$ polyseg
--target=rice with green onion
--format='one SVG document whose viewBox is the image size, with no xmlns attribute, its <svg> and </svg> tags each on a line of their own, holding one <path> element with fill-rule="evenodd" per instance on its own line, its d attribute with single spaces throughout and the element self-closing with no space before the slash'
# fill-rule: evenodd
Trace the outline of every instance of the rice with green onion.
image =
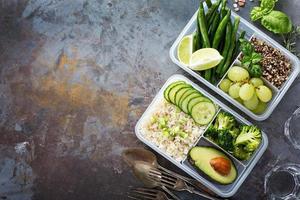
<svg viewBox="0 0 300 200">
<path fill-rule="evenodd" d="M 143 125 L 142 133 L 145 139 L 153 143 L 164 152 L 180 162 L 185 158 L 191 148 L 203 133 L 206 126 L 201 126 L 197 125 L 191 117 L 183 112 L 176 106 L 164 100 L 156 104 L 150 116 Z"/>
</svg>

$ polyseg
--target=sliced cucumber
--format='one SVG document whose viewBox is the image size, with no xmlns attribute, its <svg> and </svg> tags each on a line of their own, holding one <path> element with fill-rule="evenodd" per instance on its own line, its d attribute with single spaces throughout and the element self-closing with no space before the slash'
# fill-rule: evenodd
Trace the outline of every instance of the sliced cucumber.
<svg viewBox="0 0 300 200">
<path fill-rule="evenodd" d="M 186 91 L 190 90 L 191 88 L 191 86 L 189 85 L 186 86 L 188 87 L 182 88 L 176 93 L 175 98 L 175 105 L 179 106 L 177 105 L 179 105 L 179 101 Z"/>
<path fill-rule="evenodd" d="M 194 93 L 192 93 L 184 99 L 180 105 L 179 106 L 182 110 L 183 111 L 186 113 L 188 113 L 188 109 L 187 105 L 188 107 L 188 102 L 192 99 L 196 97 L 201 97 L 202 95 L 196 90 L 194 90 Z"/>
<path fill-rule="evenodd" d="M 209 99 L 205 97 L 201 96 L 202 97 L 196 97 L 192 99 L 188 102 L 188 113 L 191 113 L 192 107 L 198 103 L 203 101 L 207 102 L 211 102 L 210 99 Z"/>
<path fill-rule="evenodd" d="M 183 83 L 179 84 L 170 89 L 169 94 L 168 92 L 169 101 L 174 104 L 175 104 L 175 96 L 178 91 L 182 88 L 184 88 L 188 85 L 186 83 Z"/>
<path fill-rule="evenodd" d="M 210 102 L 200 102 L 193 106 L 193 107 L 191 111 L 191 115 L 195 122 L 199 124 L 200 125 L 207 125 L 213 118 L 216 112 L 216 109 L 214 104 Z"/>
<path fill-rule="evenodd" d="M 185 92 L 180 99 L 178 103 L 179 108 L 180 106 L 181 105 L 183 100 L 188 96 L 193 93 L 195 93 L 195 89 L 193 88 L 191 88 Z"/>
<path fill-rule="evenodd" d="M 171 83 L 164 91 L 164 97 L 168 102 L 169 100 L 168 94 L 170 90 L 170 89 L 179 84 L 184 83 L 186 82 L 183 81 L 178 81 Z"/>
</svg>

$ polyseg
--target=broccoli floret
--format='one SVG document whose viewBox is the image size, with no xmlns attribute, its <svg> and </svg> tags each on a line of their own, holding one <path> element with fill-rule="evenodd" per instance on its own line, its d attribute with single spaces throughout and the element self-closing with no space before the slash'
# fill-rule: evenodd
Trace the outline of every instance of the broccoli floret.
<svg viewBox="0 0 300 200">
<path fill-rule="evenodd" d="M 245 151 L 242 146 L 235 146 L 233 150 L 233 155 L 237 158 L 241 160 L 247 160 L 251 157 L 252 153 L 250 152 Z"/>
<path fill-rule="evenodd" d="M 239 146 L 242 145 L 245 151 L 251 152 L 255 151 L 258 147 L 261 141 L 261 137 L 262 137 L 260 129 L 255 126 L 251 126 L 245 125 L 241 127 L 241 132 L 236 139 L 235 144 L 235 146 Z"/>
<path fill-rule="evenodd" d="M 235 122 L 236 122 L 234 117 L 230 114 L 226 112 L 220 112 L 217 116 L 215 122 L 215 124 L 214 125 L 217 130 L 221 130 L 228 129 L 228 130 L 235 126 Z"/>
<path fill-rule="evenodd" d="M 218 132 L 214 126 L 210 125 L 206 131 L 204 135 L 206 137 L 212 141 L 216 141 L 218 138 Z"/>
<path fill-rule="evenodd" d="M 234 146 L 233 145 L 234 138 L 233 137 L 229 131 L 228 129 L 223 129 L 225 130 L 219 130 L 218 133 L 218 142 L 219 146 L 220 146 L 224 149 L 228 151 L 232 151 Z"/>
<path fill-rule="evenodd" d="M 240 132 L 239 128 L 235 127 L 233 127 L 233 128 L 229 130 L 229 132 L 232 136 L 234 139 L 240 134 Z"/>
</svg>

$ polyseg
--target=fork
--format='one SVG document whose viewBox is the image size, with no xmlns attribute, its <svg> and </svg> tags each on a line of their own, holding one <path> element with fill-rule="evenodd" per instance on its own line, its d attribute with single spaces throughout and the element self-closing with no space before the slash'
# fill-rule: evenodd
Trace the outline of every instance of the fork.
<svg viewBox="0 0 300 200">
<path fill-rule="evenodd" d="M 216 194 L 206 187 L 199 182 L 194 179 L 183 176 L 177 173 L 167 169 L 159 165 L 157 168 L 159 169 L 157 170 L 163 171 L 169 174 L 170 176 L 178 178 L 183 180 L 187 183 L 193 186 L 198 189 L 203 191 L 213 196 L 216 196 L 217 198 Z"/>
<path fill-rule="evenodd" d="M 164 171 L 162 171 L 158 169 L 152 168 L 150 170 L 148 175 L 150 179 L 151 179 L 158 182 L 158 183 L 167 188 L 177 191 L 184 191 L 184 190 L 189 192 L 206 198 L 212 200 L 220 200 L 220 199 L 206 194 L 198 191 L 193 187 L 188 185 L 187 184 L 185 181 L 180 178 L 173 176 L 170 174 Z"/>
<path fill-rule="evenodd" d="M 159 190 L 155 189 L 145 188 L 134 188 L 136 189 L 131 189 L 129 193 L 128 192 L 128 197 L 132 199 L 139 200 L 171 200 L 173 199 L 169 199 L 167 195 L 163 192 Z"/>
</svg>

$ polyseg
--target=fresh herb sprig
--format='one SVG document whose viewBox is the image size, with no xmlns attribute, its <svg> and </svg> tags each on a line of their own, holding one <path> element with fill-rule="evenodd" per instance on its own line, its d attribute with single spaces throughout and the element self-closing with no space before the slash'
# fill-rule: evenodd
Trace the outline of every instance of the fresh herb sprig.
<svg viewBox="0 0 300 200">
<path fill-rule="evenodd" d="M 300 53 L 296 48 L 297 40 L 300 39 L 300 26 L 294 25 L 292 31 L 290 33 L 282 35 L 283 39 L 283 41 L 285 48 L 289 50 L 290 52 L 294 54 L 300 59 Z"/>
<path fill-rule="evenodd" d="M 240 39 L 240 50 L 242 51 L 243 55 L 241 62 L 243 67 L 247 68 L 248 71 L 251 77 L 256 77 L 258 78 L 262 76 L 262 68 L 260 64 L 260 62 L 262 59 L 262 55 L 259 53 L 255 52 L 255 50 L 251 43 L 248 41 L 244 39 Z"/>
</svg>

